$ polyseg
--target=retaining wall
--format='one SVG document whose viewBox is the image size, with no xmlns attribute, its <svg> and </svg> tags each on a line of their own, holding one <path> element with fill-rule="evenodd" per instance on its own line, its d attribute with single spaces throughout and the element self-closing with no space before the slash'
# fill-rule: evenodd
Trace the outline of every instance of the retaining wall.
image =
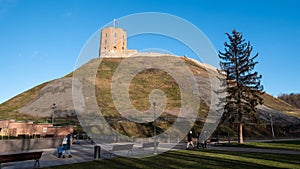
<svg viewBox="0 0 300 169">
<path fill-rule="evenodd" d="M 27 151 L 31 150 L 40 149 L 54 148 L 58 147 L 58 145 L 62 143 L 62 138 L 42 138 L 38 139 L 29 139 L 11 140 L 1 140 L 0 143 L 0 153 L 16 152 L 23 151 Z"/>
</svg>

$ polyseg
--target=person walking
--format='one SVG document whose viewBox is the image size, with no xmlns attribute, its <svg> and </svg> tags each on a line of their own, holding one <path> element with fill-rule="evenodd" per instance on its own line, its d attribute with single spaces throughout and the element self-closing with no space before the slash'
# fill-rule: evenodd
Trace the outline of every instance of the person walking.
<svg viewBox="0 0 300 169">
<path fill-rule="evenodd" d="M 71 134 L 68 134 L 64 139 L 62 145 L 63 143 L 63 151 L 64 149 L 62 158 L 65 158 L 65 154 L 68 154 L 69 159 L 70 158 L 72 157 L 71 152 Z"/>
<path fill-rule="evenodd" d="M 194 145 L 192 139 L 192 131 L 189 131 L 188 135 L 187 136 L 188 141 L 187 144 L 186 149 L 188 149 L 190 144 L 193 146 L 194 149 Z"/>
<path fill-rule="evenodd" d="M 197 137 L 198 138 L 197 147 L 197 149 L 199 149 L 201 144 L 203 143 L 201 143 L 201 139 L 200 136 L 201 138 L 201 133 L 199 131 Z"/>
<path fill-rule="evenodd" d="M 204 135 L 200 135 L 202 134 L 199 132 L 198 133 L 198 138 L 197 149 L 201 148 L 200 147 L 201 145 L 202 148 L 206 148 L 207 146 L 207 141 L 206 136 L 207 138 L 206 133 L 206 131 L 204 131 Z"/>
</svg>

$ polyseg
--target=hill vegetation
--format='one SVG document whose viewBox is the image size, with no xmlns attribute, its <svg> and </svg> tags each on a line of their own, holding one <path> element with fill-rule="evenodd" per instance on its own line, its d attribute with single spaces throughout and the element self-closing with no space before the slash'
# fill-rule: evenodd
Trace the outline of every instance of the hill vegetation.
<svg viewBox="0 0 300 169">
<path fill-rule="evenodd" d="M 300 108 L 300 94 L 292 93 L 290 94 L 282 94 L 278 96 L 278 98 L 295 107 Z"/>
<path fill-rule="evenodd" d="M 29 114 L 20 113 L 18 110 L 20 108 L 24 106 L 34 99 L 38 96 L 39 92 L 48 82 L 46 82 L 24 92 L 16 96 L 1 104 L 0 105 L 0 119 L 7 119 L 26 120 L 33 120 L 35 121 L 39 119 Z"/>
</svg>

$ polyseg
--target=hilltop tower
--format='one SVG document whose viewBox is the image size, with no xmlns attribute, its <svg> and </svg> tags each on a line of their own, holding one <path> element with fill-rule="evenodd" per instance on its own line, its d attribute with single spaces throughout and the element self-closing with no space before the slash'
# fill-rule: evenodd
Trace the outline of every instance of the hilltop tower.
<svg viewBox="0 0 300 169">
<path fill-rule="evenodd" d="M 103 28 L 101 31 L 101 35 L 100 46 L 99 56 L 104 55 L 108 55 L 114 53 L 123 53 L 127 51 L 127 44 L 126 37 L 126 33 L 122 28 L 108 27 L 107 28 Z"/>
<path fill-rule="evenodd" d="M 114 26 L 112 27 L 107 27 L 102 29 L 101 32 L 100 43 L 99 56 L 116 57 L 125 56 L 129 54 L 136 53 L 138 52 L 135 50 L 128 50 L 127 47 L 127 38 L 126 31 L 121 28 L 116 28 L 115 23 L 117 21 L 114 21 Z"/>
</svg>

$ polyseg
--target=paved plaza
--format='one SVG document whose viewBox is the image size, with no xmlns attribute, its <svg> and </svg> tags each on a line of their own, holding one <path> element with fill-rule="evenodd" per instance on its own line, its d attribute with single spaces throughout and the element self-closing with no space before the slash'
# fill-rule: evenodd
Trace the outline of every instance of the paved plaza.
<svg viewBox="0 0 300 169">
<path fill-rule="evenodd" d="M 94 145 L 86 141 L 75 141 L 72 147 L 72 158 L 65 157 L 67 158 L 57 158 L 56 153 L 56 149 L 43 149 L 43 154 L 40 160 L 40 168 L 45 167 L 62 165 L 74 163 L 90 161 L 94 160 Z M 251 148 L 226 147 L 218 146 L 208 146 L 207 149 L 216 150 L 228 151 L 251 152 L 269 153 L 292 154 L 299 154 L 300 156 L 300 151 L 283 150 Z M 34 159 L 29 161 L 15 162 L 2 164 L 2 169 L 32 169 L 34 164 Z M 143 155 L 139 148 L 138 149 L 139 145 L 135 145 L 132 154 L 136 156 Z M 107 151 L 102 151 L 100 160 L 115 157 L 110 155 Z M 168 146 L 167 144 L 160 144 L 157 152 L 166 151 Z M 187 143 L 180 143 L 172 149 L 185 149 Z M 152 155 L 153 149 L 150 148 L 145 150 L 146 154 Z"/>
</svg>

